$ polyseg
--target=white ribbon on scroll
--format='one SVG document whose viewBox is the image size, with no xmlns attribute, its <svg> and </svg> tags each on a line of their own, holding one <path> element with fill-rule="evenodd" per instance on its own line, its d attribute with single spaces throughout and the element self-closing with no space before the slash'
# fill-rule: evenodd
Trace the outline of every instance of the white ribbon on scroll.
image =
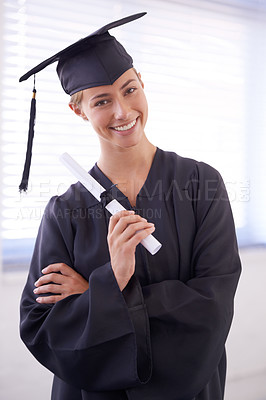
<svg viewBox="0 0 266 400">
<path fill-rule="evenodd" d="M 70 171 L 89 192 L 100 202 L 101 200 L 101 195 L 106 189 L 102 186 L 73 159 L 68 153 L 65 153 L 60 156 L 60 160 Z M 154 236 L 150 235 L 141 241 L 141 244 L 153 255 L 157 253 L 162 245 Z M 114 199 L 106 205 L 106 209 L 113 215 L 116 213 L 126 209 L 115 199 Z"/>
</svg>

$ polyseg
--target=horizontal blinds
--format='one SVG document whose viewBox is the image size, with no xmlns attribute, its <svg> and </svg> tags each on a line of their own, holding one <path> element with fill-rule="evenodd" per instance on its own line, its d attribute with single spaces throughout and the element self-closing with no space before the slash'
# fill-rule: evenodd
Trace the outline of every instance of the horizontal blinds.
<svg viewBox="0 0 266 400">
<path fill-rule="evenodd" d="M 182 155 L 206 161 L 221 171 L 228 188 L 238 229 L 244 229 L 249 223 L 249 211 L 251 169 L 246 162 L 250 146 L 247 128 L 258 115 L 247 115 L 247 110 L 265 100 L 251 89 L 257 81 L 259 92 L 265 89 L 264 70 L 258 66 L 253 53 L 261 52 L 260 63 L 265 62 L 265 42 L 260 38 L 265 37 L 265 1 L 178 1 L 148 0 L 131 2 L 127 0 L 98 2 L 81 0 L 72 1 L 14 0 L 4 2 L 4 37 L 2 73 L 2 116 L 1 141 L 3 186 L 2 191 L 2 239 L 7 240 L 27 240 L 35 237 L 45 205 L 51 196 L 62 193 L 74 180 L 57 159 L 61 153 L 67 151 L 87 169 L 95 163 L 99 154 L 99 148 L 96 135 L 89 124 L 75 116 L 67 106 L 68 97 L 62 90 L 53 64 L 37 75 L 37 111 L 29 193 L 20 195 L 18 189 L 24 162 L 28 125 L 29 111 L 33 79 L 19 84 L 17 79 L 25 72 L 44 59 L 109 22 L 140 11 L 148 11 L 147 16 L 126 26 L 115 29 L 113 33 L 133 56 L 137 69 L 141 71 L 149 104 L 149 119 L 146 132 L 150 140 L 163 149 L 175 151 Z M 261 146 L 261 132 L 266 123 L 261 114 L 259 124 L 252 135 L 258 135 Z M 252 90 L 252 99 L 248 96 Z"/>
</svg>

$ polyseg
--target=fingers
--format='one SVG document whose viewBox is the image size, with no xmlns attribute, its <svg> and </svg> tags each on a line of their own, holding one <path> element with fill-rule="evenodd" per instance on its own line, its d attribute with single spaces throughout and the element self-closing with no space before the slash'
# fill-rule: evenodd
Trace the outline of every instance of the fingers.
<svg viewBox="0 0 266 400">
<path fill-rule="evenodd" d="M 63 285 L 66 279 L 63 275 L 55 274 L 49 274 L 42 277 L 35 283 L 36 288 L 33 291 L 35 295 L 44 295 L 48 293 L 52 293 L 56 295 L 50 296 L 36 297 L 36 302 L 46 304 L 51 303 L 55 303 L 61 300 L 65 297 L 66 285 Z"/>
<path fill-rule="evenodd" d="M 72 268 L 63 263 L 54 263 L 56 264 L 51 264 L 46 267 L 42 270 L 43 276 L 42 276 L 36 281 L 34 285 L 37 287 L 48 284 L 48 283 L 52 282 L 56 284 L 61 285 L 65 282 L 66 277 L 70 277 L 75 275 L 76 273 Z"/>
<path fill-rule="evenodd" d="M 41 297 L 36 298 L 36 302 L 40 303 L 41 304 L 54 304 L 66 297 L 67 296 L 59 295 L 55 295 L 51 296 Z"/>
<path fill-rule="evenodd" d="M 67 265 L 63 263 L 54 263 L 56 264 L 51 264 L 44 268 L 42 271 L 43 274 L 47 274 L 53 272 L 61 272 L 61 274 L 68 276 L 72 276 L 75 272 L 72 268 Z"/>
<path fill-rule="evenodd" d="M 51 303 L 55 303 L 64 298 L 73 294 L 80 294 L 85 292 L 89 287 L 88 281 L 81 275 L 75 271 L 70 267 L 63 263 L 59 263 L 55 264 L 51 264 L 43 269 L 42 271 L 44 275 L 39 278 L 35 283 L 35 289 L 33 290 L 34 294 L 43 296 L 36 299 L 37 303 L 42 303 L 46 304 Z M 55 295 L 49 296 L 44 296 L 51 293 Z"/>
<path fill-rule="evenodd" d="M 128 226 L 126 230 L 121 234 L 120 238 L 121 242 L 131 244 L 135 243 L 135 246 L 144 238 L 149 235 L 149 234 L 155 230 L 154 225 L 155 224 L 149 223 L 146 221 L 141 221 L 139 222 Z"/>
<path fill-rule="evenodd" d="M 42 277 L 36 282 L 35 281 L 35 286 L 39 286 L 33 290 L 34 294 L 39 295 L 41 295 L 49 293 L 53 293 L 56 295 L 38 297 L 36 298 L 36 302 L 43 304 L 53 304 L 66 297 L 62 292 L 63 288 L 63 284 L 58 284 L 50 283 L 46 284 L 46 282 L 51 282 L 56 280 L 54 278 L 50 278 L 48 277 L 54 276 L 58 276 L 62 279 L 62 276 L 57 274 L 49 274 L 49 275 Z"/>
<path fill-rule="evenodd" d="M 58 273 L 50 273 L 40 277 L 35 283 L 34 285 L 37 287 L 42 286 L 40 285 L 45 285 L 50 282 L 52 282 L 58 284 L 63 284 L 65 280 L 67 275 L 66 276 Z"/>
<path fill-rule="evenodd" d="M 109 227 L 109 233 L 112 233 L 115 227 L 120 220 L 123 222 L 125 223 L 123 224 L 127 224 L 133 221 L 135 221 L 135 223 L 139 216 L 132 210 L 124 210 L 115 214 L 110 218 Z"/>
<path fill-rule="evenodd" d="M 108 241 L 111 246 L 116 242 L 118 246 L 126 243 L 131 246 L 135 247 L 139 242 L 150 234 L 155 230 L 153 223 L 149 223 L 146 219 L 141 217 L 140 215 L 134 214 L 134 211 L 123 211 L 118 213 L 111 217 L 109 226 L 108 237 Z"/>
<path fill-rule="evenodd" d="M 132 243 L 132 246 L 136 246 L 135 247 L 145 238 L 151 234 L 155 231 L 155 227 L 154 224 L 148 223 L 147 225 L 149 226 L 142 228 L 139 230 L 130 238 L 129 243 Z"/>
<path fill-rule="evenodd" d="M 49 283 L 36 288 L 32 291 L 36 294 L 53 293 L 57 294 L 61 294 L 62 292 L 62 285 L 58 285 L 51 283 Z"/>
</svg>

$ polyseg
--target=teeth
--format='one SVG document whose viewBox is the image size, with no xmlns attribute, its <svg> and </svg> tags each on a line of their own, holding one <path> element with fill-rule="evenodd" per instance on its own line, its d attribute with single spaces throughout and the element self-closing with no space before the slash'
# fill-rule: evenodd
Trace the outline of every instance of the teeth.
<svg viewBox="0 0 266 400">
<path fill-rule="evenodd" d="M 115 130 L 120 131 L 124 131 L 128 130 L 133 127 L 136 123 L 136 118 L 135 120 L 127 125 L 118 127 L 114 127 Z"/>
</svg>

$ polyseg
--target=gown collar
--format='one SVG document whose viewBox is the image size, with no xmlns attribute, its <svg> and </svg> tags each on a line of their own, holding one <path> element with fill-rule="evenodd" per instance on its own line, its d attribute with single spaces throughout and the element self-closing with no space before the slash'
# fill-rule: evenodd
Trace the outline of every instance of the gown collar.
<svg viewBox="0 0 266 400">
<path fill-rule="evenodd" d="M 161 185 L 157 183 L 162 179 L 160 163 L 162 157 L 163 151 L 157 147 L 151 166 L 144 184 L 138 193 L 137 197 L 149 197 L 157 195 L 161 192 Z M 89 172 L 106 190 L 107 193 L 110 194 L 119 201 L 127 199 L 127 196 L 116 187 L 116 183 L 111 181 L 101 170 L 96 163 L 93 167 Z"/>
</svg>

